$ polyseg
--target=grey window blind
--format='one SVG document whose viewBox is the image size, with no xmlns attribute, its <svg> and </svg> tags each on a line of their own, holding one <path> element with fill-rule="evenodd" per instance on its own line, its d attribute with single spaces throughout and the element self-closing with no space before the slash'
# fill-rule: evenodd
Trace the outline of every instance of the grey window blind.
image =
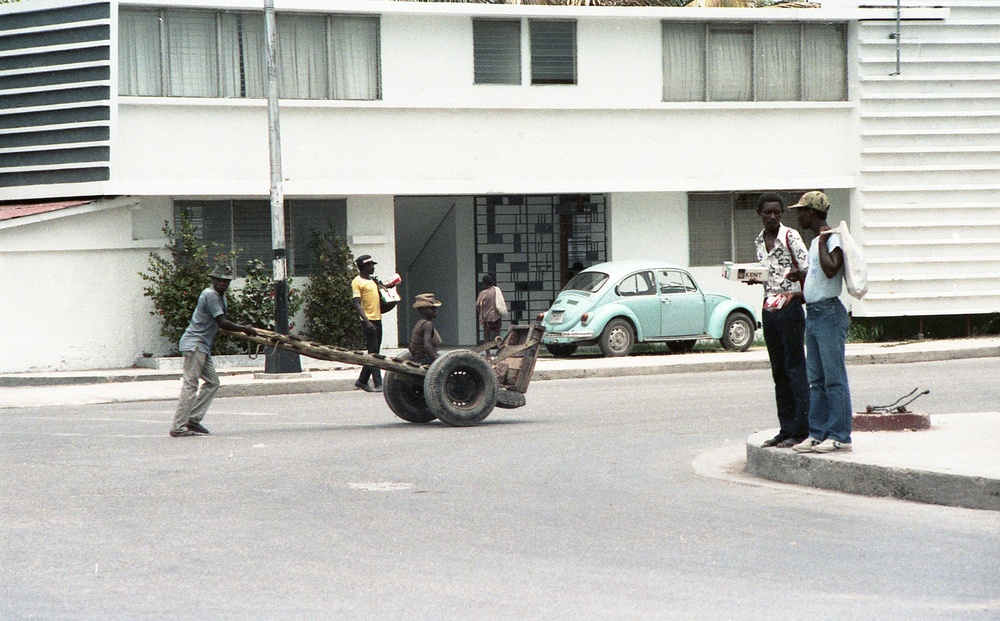
<svg viewBox="0 0 1000 621">
<path fill-rule="evenodd" d="M 473 20 L 474 74 L 474 83 L 479 84 L 521 84 L 521 28 L 519 20 Z"/>
<path fill-rule="evenodd" d="M 529 27 L 531 50 L 531 68 L 532 84 L 576 84 L 576 23 L 572 21 L 554 20 L 529 20 Z"/>
</svg>

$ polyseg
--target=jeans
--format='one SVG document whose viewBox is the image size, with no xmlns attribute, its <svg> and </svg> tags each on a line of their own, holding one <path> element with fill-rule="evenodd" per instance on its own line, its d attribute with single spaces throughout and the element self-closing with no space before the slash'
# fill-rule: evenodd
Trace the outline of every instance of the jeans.
<svg viewBox="0 0 1000 621">
<path fill-rule="evenodd" d="M 185 429 L 189 421 L 200 423 L 204 417 L 211 402 L 220 386 L 219 379 L 211 356 L 199 351 L 183 351 L 184 356 L 182 388 L 171 430 L 179 432 Z M 199 390 L 199 378 L 204 382 Z"/>
<path fill-rule="evenodd" d="M 778 441 L 791 438 L 800 441 L 805 439 L 809 432 L 809 418 L 810 390 L 807 374 L 804 344 L 805 336 L 805 315 L 801 301 L 797 299 L 791 301 L 783 308 L 773 311 L 762 311 L 762 320 L 765 342 L 768 352 L 775 389 L 775 398 L 779 423 Z"/>
<path fill-rule="evenodd" d="M 382 339 L 382 324 L 381 320 L 375 320 L 370 322 L 374 326 L 372 330 L 364 329 L 367 351 L 370 354 L 376 354 L 380 351 Z M 381 370 L 375 367 L 367 366 L 363 366 L 359 377 L 357 383 L 367 385 L 369 378 L 373 378 L 375 387 L 382 386 L 382 381 Z"/>
<path fill-rule="evenodd" d="M 820 441 L 828 438 L 845 443 L 851 442 L 852 410 L 845 360 L 845 347 L 850 320 L 845 308 L 838 298 L 831 298 L 807 304 L 806 331 L 807 371 L 810 388 L 809 436 Z"/>
</svg>

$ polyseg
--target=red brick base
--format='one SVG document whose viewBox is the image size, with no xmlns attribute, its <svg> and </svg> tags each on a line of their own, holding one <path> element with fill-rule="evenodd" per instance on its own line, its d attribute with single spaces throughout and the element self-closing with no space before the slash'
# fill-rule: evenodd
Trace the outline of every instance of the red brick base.
<svg viewBox="0 0 1000 621">
<path fill-rule="evenodd" d="M 922 413 L 876 412 L 858 412 L 853 415 L 853 431 L 906 431 L 925 430 L 930 428 L 930 415 Z"/>
</svg>

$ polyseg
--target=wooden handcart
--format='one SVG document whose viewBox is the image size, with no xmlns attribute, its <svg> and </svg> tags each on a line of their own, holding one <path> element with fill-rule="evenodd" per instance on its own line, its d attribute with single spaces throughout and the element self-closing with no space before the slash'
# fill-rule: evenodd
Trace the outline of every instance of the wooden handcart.
<svg viewBox="0 0 1000 621">
<path fill-rule="evenodd" d="M 383 384 L 383 395 L 390 409 L 401 419 L 415 423 L 427 423 L 437 419 L 453 426 L 471 426 L 483 421 L 496 408 L 517 408 L 526 404 L 525 395 L 532 376 L 544 328 L 535 323 L 528 325 L 513 325 L 505 337 L 470 350 L 454 350 L 445 352 L 430 365 L 416 363 L 410 360 L 408 351 L 396 357 L 350 350 L 260 329 L 255 336 L 229 332 L 233 336 L 259 344 L 270 350 L 283 349 L 316 359 L 378 368 L 386 372 Z M 484 353 L 496 346 L 497 350 L 491 359 L 484 358 Z"/>
</svg>

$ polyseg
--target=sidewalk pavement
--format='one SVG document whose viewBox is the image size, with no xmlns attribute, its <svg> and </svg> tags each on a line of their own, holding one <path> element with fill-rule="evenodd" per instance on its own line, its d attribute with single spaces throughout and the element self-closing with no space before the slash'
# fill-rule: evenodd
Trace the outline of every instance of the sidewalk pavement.
<svg viewBox="0 0 1000 621">
<path fill-rule="evenodd" d="M 798 454 L 786 450 L 764 449 L 760 444 L 775 433 L 774 429 L 754 433 L 746 441 L 746 471 L 755 476 L 776 481 L 876 496 L 889 496 L 930 503 L 979 509 L 1000 510 L 1000 412 L 966 414 L 933 414 L 931 430 L 912 432 L 854 432 L 855 452 L 834 455 Z M 132 368 L 94 371 L 0 374 L 0 409 L 163 400 L 175 400 L 179 393 L 179 371 Z M 577 357 L 566 359 L 539 357 L 532 381 L 595 377 L 618 377 L 769 368 L 766 350 L 759 347 L 746 352 L 694 352 L 686 354 L 637 356 L 622 358 Z M 345 391 L 354 390 L 358 367 L 302 358 L 302 374 L 264 374 L 262 358 L 251 368 L 219 369 L 224 382 L 216 397 L 255 396 Z M 1000 337 L 883 344 L 847 344 L 848 365 L 916 362 L 1000 356 Z M 969 437 L 978 438 L 975 444 L 967 443 Z M 384 351 L 390 357 L 398 352 Z"/>
</svg>

